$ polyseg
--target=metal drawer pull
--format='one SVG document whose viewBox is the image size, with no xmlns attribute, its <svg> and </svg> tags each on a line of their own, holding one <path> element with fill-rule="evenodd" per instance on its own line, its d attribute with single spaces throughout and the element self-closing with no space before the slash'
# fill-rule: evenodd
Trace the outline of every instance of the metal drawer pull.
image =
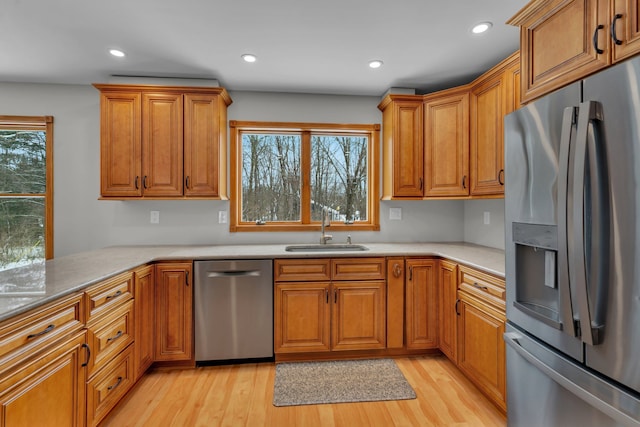
<svg viewBox="0 0 640 427">
<path fill-rule="evenodd" d="M 473 287 L 486 291 L 488 290 L 488 287 L 486 286 L 482 286 L 480 285 L 476 282 L 474 282 L 473 285 Z"/>
<path fill-rule="evenodd" d="M 120 290 L 119 290 L 112 295 L 109 295 L 104 299 L 107 300 L 111 299 L 116 298 L 122 295 L 122 291 Z"/>
<path fill-rule="evenodd" d="M 111 391 L 120 385 L 123 379 L 123 377 L 121 376 L 119 376 L 116 383 L 108 387 L 108 391 Z"/>
<path fill-rule="evenodd" d="M 91 350 L 89 345 L 85 343 L 83 343 L 81 347 L 87 349 L 87 356 L 86 361 L 80 366 L 84 367 L 88 366 L 88 364 L 90 360 L 91 354 Z"/>
<path fill-rule="evenodd" d="M 45 329 L 40 332 L 33 334 L 28 335 L 26 339 L 30 339 L 38 337 L 50 332 L 55 329 L 55 325 L 53 324 L 49 324 Z"/>
<path fill-rule="evenodd" d="M 123 333 L 120 329 L 115 336 L 111 337 L 108 338 L 107 341 L 108 342 L 114 341 L 122 337 L 123 335 Z"/>
</svg>

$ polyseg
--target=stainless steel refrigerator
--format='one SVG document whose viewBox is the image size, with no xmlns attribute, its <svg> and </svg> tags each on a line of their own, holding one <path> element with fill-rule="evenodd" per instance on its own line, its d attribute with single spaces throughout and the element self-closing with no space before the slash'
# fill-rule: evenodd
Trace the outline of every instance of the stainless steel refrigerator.
<svg viewBox="0 0 640 427">
<path fill-rule="evenodd" d="M 555 92 L 505 117 L 505 236 L 507 299 L 507 389 L 508 425 L 513 426 L 640 426 L 640 59 L 632 59 Z"/>
</svg>

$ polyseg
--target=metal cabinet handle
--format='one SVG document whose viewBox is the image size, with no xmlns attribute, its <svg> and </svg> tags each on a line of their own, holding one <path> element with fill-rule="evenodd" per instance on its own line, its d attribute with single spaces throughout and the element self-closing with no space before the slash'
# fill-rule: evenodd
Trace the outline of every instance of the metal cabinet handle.
<svg viewBox="0 0 640 427">
<path fill-rule="evenodd" d="M 601 49 L 598 47 L 598 34 L 601 29 L 604 29 L 604 25 L 600 24 L 596 28 L 594 32 L 593 39 L 593 45 L 595 50 L 597 54 L 601 54 L 605 51 Z"/>
<path fill-rule="evenodd" d="M 462 179 L 462 188 L 465 189 L 466 189 L 466 178 L 467 178 L 465 174 Z"/>
<path fill-rule="evenodd" d="M 149 188 L 147 186 L 147 177 L 146 174 L 143 178 L 142 182 L 143 186 L 144 190 L 145 189 Z"/>
<path fill-rule="evenodd" d="M 326 302 L 328 305 L 329 301 L 329 293 L 328 289 L 325 289 Z"/>
<path fill-rule="evenodd" d="M 108 342 L 114 341 L 122 337 L 123 335 L 123 333 L 120 329 L 116 334 L 115 336 L 111 337 L 108 338 L 107 341 Z"/>
<path fill-rule="evenodd" d="M 623 18 L 623 14 L 616 14 L 612 22 L 611 27 L 611 37 L 615 44 L 620 45 L 624 42 L 616 37 L 616 24 L 619 19 Z"/>
<path fill-rule="evenodd" d="M 399 263 L 396 263 L 393 268 L 393 276 L 397 278 L 398 278 L 401 276 L 402 272 L 402 270 Z"/>
<path fill-rule="evenodd" d="M 337 304 L 338 300 L 337 290 L 335 288 L 334 290 L 334 304 Z"/>
<path fill-rule="evenodd" d="M 186 271 L 185 274 L 185 281 L 186 286 L 189 286 L 190 282 L 189 284 L 189 271 Z"/>
<path fill-rule="evenodd" d="M 122 295 L 122 291 L 120 290 L 119 290 L 112 295 L 107 295 L 109 296 L 105 297 L 105 300 L 109 300 L 115 298 L 116 298 Z"/>
<path fill-rule="evenodd" d="M 459 303 L 462 301 L 459 299 L 457 299 L 455 303 L 455 312 L 457 316 L 460 316 L 460 313 L 458 309 Z"/>
<path fill-rule="evenodd" d="M 87 351 L 87 355 L 86 360 L 85 362 L 81 364 L 81 367 L 87 367 L 90 360 L 91 354 L 91 350 L 89 345 L 85 343 L 83 343 L 81 347 L 86 349 Z"/>
<path fill-rule="evenodd" d="M 135 179 L 134 183 L 136 191 L 137 190 L 139 189 L 139 176 L 136 176 Z"/>
<path fill-rule="evenodd" d="M 46 334 L 50 332 L 55 329 L 55 325 L 54 324 L 50 324 L 43 330 L 37 333 L 31 334 L 27 336 L 27 339 L 32 339 Z"/>
<path fill-rule="evenodd" d="M 476 282 L 474 282 L 473 285 L 473 287 L 486 291 L 488 290 L 488 287 L 486 286 L 480 285 Z"/>
<path fill-rule="evenodd" d="M 188 175 L 185 180 L 185 185 L 187 189 L 190 189 L 190 178 Z"/>
<path fill-rule="evenodd" d="M 500 185 L 504 185 L 504 169 L 501 169 L 499 172 L 498 177 L 498 181 Z"/>
<path fill-rule="evenodd" d="M 423 179 L 421 176 L 419 179 L 419 188 L 421 192 L 423 189 Z"/>
<path fill-rule="evenodd" d="M 410 282 L 412 280 L 413 270 L 413 266 L 410 266 L 409 269 L 409 278 Z"/>
<path fill-rule="evenodd" d="M 119 376 L 116 383 L 112 385 L 107 388 L 108 391 L 111 391 L 116 388 L 120 385 L 123 379 L 123 377 L 121 376 Z"/>
</svg>

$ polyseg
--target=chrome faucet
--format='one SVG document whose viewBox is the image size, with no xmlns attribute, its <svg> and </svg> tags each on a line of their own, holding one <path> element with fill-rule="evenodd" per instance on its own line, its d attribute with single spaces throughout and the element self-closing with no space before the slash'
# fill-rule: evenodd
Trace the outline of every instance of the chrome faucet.
<svg viewBox="0 0 640 427">
<path fill-rule="evenodd" d="M 328 241 L 332 240 L 332 235 L 330 235 L 325 233 L 325 228 L 330 226 L 331 222 L 330 221 L 329 212 L 328 208 L 324 207 L 322 211 L 322 224 L 321 230 L 322 228 L 322 234 L 320 239 L 320 243 L 323 244 L 327 244 Z"/>
</svg>

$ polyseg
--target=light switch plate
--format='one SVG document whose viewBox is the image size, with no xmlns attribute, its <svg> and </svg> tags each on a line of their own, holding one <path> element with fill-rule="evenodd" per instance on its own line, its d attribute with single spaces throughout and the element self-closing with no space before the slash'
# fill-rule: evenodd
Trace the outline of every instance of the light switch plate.
<svg viewBox="0 0 640 427">
<path fill-rule="evenodd" d="M 227 223 L 227 211 L 219 211 L 218 214 L 218 221 L 220 224 Z"/>
<path fill-rule="evenodd" d="M 397 208 L 390 208 L 389 211 L 389 219 L 392 220 L 401 220 L 402 218 L 402 208 L 395 207 Z"/>
<path fill-rule="evenodd" d="M 483 217 L 484 226 L 485 225 L 490 225 L 490 212 L 486 211 L 485 210 Z"/>
<path fill-rule="evenodd" d="M 153 224 L 159 224 L 160 217 L 159 216 L 159 211 L 150 211 L 150 223 Z"/>
</svg>

